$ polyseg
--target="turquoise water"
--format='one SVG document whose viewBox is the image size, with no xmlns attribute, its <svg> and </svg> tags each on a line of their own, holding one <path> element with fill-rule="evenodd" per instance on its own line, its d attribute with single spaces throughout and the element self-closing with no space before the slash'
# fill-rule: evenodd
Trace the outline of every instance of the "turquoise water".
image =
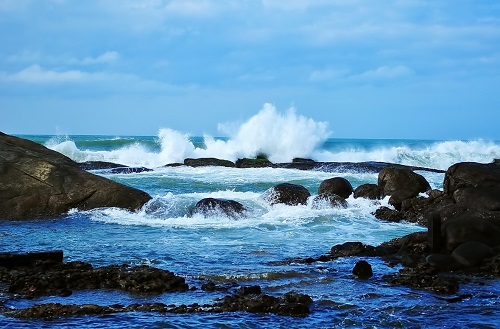
<svg viewBox="0 0 500 329">
<path fill-rule="evenodd" d="M 381 276 L 398 271 L 378 259 L 368 259 L 374 269 L 374 277 L 366 281 L 356 280 L 350 272 L 359 258 L 340 259 L 327 263 L 276 265 L 275 261 L 298 257 L 313 257 L 328 252 L 333 245 L 350 241 L 358 241 L 373 245 L 426 228 L 406 223 L 388 223 L 377 220 L 371 213 L 387 200 L 377 202 L 350 198 L 346 209 L 313 209 L 310 204 L 302 206 L 266 205 L 261 196 L 269 187 L 282 182 L 302 184 L 315 196 L 322 180 L 333 177 L 346 177 L 355 188 L 364 183 L 376 183 L 378 175 L 371 173 L 305 171 L 286 169 L 246 169 L 215 167 L 192 168 L 186 167 L 163 167 L 163 165 L 201 154 L 230 159 L 240 155 L 252 156 L 251 152 L 262 151 L 278 160 L 293 156 L 306 156 L 319 161 L 385 161 L 444 169 L 451 164 L 460 161 L 490 162 L 495 158 L 500 158 L 500 144 L 496 142 L 476 141 L 380 140 L 332 139 L 321 140 L 312 147 L 302 148 L 298 145 L 296 154 L 286 149 L 282 154 L 273 139 L 251 149 L 238 139 L 190 137 L 170 131 L 155 136 L 138 137 L 106 136 L 24 136 L 57 150 L 78 161 L 99 160 L 152 168 L 151 172 L 128 174 L 111 174 L 103 170 L 95 173 L 148 192 L 154 198 L 137 213 L 112 208 L 87 211 L 72 211 L 64 216 L 44 221 L 0 222 L 0 251 L 64 250 L 66 261 L 80 260 L 99 266 L 111 264 L 145 264 L 170 270 L 186 278 L 189 285 L 200 288 L 207 279 L 220 284 L 261 285 L 265 293 L 279 296 L 292 290 L 310 295 L 313 299 L 312 314 L 305 318 L 299 318 L 241 313 L 229 314 L 200 314 L 188 315 L 133 313 L 65 318 L 47 321 L 13 319 L 0 316 L 0 326 L 22 328 L 44 327 L 123 328 L 183 328 L 194 327 L 217 328 L 339 328 L 346 327 L 369 328 L 494 328 L 497 322 L 500 309 L 499 283 L 485 279 L 462 286 L 460 294 L 470 293 L 472 297 L 457 303 L 448 303 L 432 293 L 387 285 Z M 40 303 L 57 302 L 68 304 L 94 303 L 103 305 L 158 301 L 170 304 L 212 303 L 225 293 L 209 293 L 199 290 L 182 293 L 142 296 L 113 291 L 79 291 L 68 297 L 45 297 L 29 300 L 0 296 L 7 307 L 20 308 Z M 189 209 L 203 197 L 227 198 L 243 203 L 250 211 L 240 218 L 189 216 Z M 434 188 L 442 188 L 443 174 L 421 172 Z"/>
</svg>

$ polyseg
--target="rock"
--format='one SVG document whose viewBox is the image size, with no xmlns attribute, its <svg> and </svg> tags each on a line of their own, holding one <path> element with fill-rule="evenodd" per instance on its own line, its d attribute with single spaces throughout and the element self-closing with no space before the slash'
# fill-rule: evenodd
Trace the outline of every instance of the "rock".
<svg viewBox="0 0 500 329">
<path fill-rule="evenodd" d="M 445 174 L 443 186 L 444 193 L 445 193 L 451 196 L 457 189 L 465 187 L 479 187 L 500 186 L 500 166 L 495 163 L 485 164 L 470 162 L 461 162 L 453 165 L 449 167 Z"/>
<path fill-rule="evenodd" d="M 322 181 L 318 189 L 318 195 L 332 195 L 334 194 L 346 199 L 353 193 L 353 189 L 351 184 L 347 179 L 340 177 L 335 177 Z"/>
<path fill-rule="evenodd" d="M 315 196 L 312 202 L 312 208 L 315 209 L 321 209 L 325 207 L 344 208 L 346 208 L 348 205 L 347 201 L 343 198 L 342 197 L 335 194 L 327 194 L 329 195 L 321 194 L 323 195 L 319 195 Z"/>
<path fill-rule="evenodd" d="M 415 196 L 413 192 L 409 190 L 405 189 L 398 189 L 400 190 L 395 190 L 390 197 L 388 203 L 393 206 L 396 210 L 402 210 L 402 203 L 407 200 L 414 198 Z"/>
<path fill-rule="evenodd" d="M 62 263 L 50 261 L 38 261 L 27 266 L 18 266 L 14 268 L 0 267 L 0 280 L 8 285 L 8 292 L 26 296 L 69 295 L 72 290 L 101 289 L 114 289 L 137 293 L 185 292 L 189 289 L 184 278 L 180 277 L 169 271 L 146 266 L 111 265 L 94 269 L 89 263 L 77 262 Z"/>
<path fill-rule="evenodd" d="M 150 172 L 154 170 L 144 167 L 121 167 L 119 168 L 114 168 L 109 171 L 113 174 L 129 174 L 133 173 Z"/>
<path fill-rule="evenodd" d="M 478 266 L 482 263 L 484 259 L 493 255 L 492 249 L 488 246 L 482 243 L 478 242 L 470 241 L 472 242 L 466 242 L 460 245 L 452 252 L 451 256 L 459 263 L 466 267 L 473 267 Z"/>
<path fill-rule="evenodd" d="M 442 270 L 454 270 L 460 267 L 457 261 L 449 254 L 430 254 L 425 258 L 427 263 L 433 266 L 437 267 Z"/>
<path fill-rule="evenodd" d="M 136 211 L 152 198 L 146 193 L 139 190 L 90 173 L 80 168 L 79 164 L 59 153 L 48 149 L 38 143 L 0 133 L 0 219 L 19 220 L 56 217 L 66 213 L 71 209 L 87 210 L 100 207 L 117 207 Z"/>
<path fill-rule="evenodd" d="M 379 188 L 377 184 L 365 184 L 358 186 L 354 191 L 354 198 L 365 198 L 373 200 L 377 200 L 380 199 L 381 194 Z"/>
<path fill-rule="evenodd" d="M 246 209 L 242 204 L 236 201 L 232 200 L 209 198 L 204 198 L 196 203 L 195 207 L 191 210 L 191 214 L 200 214 L 206 217 L 215 216 L 219 216 L 222 214 L 229 217 L 237 217 L 242 215 Z"/>
<path fill-rule="evenodd" d="M 126 168 L 127 166 L 110 162 L 100 161 L 87 161 L 85 162 L 79 163 L 80 168 L 84 170 L 101 170 L 105 169 L 122 168 Z"/>
<path fill-rule="evenodd" d="M 235 163 L 232 162 L 232 161 L 214 158 L 186 158 L 184 161 L 184 165 L 193 167 L 208 166 L 214 166 L 231 167 L 235 167 Z"/>
<path fill-rule="evenodd" d="M 402 190 L 407 190 L 409 195 L 414 197 L 423 192 L 431 190 L 431 187 L 425 178 L 409 169 L 400 169 L 389 167 L 381 170 L 378 177 L 378 184 L 383 196 L 393 195 L 395 191 Z"/>
<path fill-rule="evenodd" d="M 448 252 L 452 252 L 456 248 L 463 243 L 473 241 L 482 243 L 491 248 L 500 245 L 500 212 L 496 212 L 477 209 L 471 209 L 457 205 L 442 208 L 438 212 L 442 222 L 442 236 L 444 249 Z"/>
<path fill-rule="evenodd" d="M 378 219 L 379 219 L 391 222 L 399 222 L 403 220 L 404 219 L 403 215 L 400 211 L 392 209 L 388 207 L 383 206 L 376 209 L 376 211 L 372 214 Z"/>
<path fill-rule="evenodd" d="M 332 259 L 342 257 L 361 255 L 370 255 L 374 250 L 373 246 L 366 245 L 360 242 L 348 242 L 336 245 L 331 248 L 329 255 Z"/>
<path fill-rule="evenodd" d="M 373 276 L 373 273 L 371 265 L 366 261 L 364 260 L 359 260 L 355 265 L 352 271 L 352 273 L 356 276 L 361 279 L 367 279 Z"/>
<path fill-rule="evenodd" d="M 272 162 L 271 162 L 266 158 L 258 158 L 254 159 L 244 158 L 243 159 L 239 159 L 235 162 L 235 166 L 238 168 L 257 168 L 268 167 L 272 167 L 274 166 Z"/>
<path fill-rule="evenodd" d="M 303 205 L 307 204 L 307 201 L 310 196 L 310 192 L 304 187 L 300 185 L 293 184 L 287 183 L 281 183 L 267 190 L 263 195 L 263 199 L 272 205 L 276 204 L 281 203 L 289 205 Z"/>
<path fill-rule="evenodd" d="M 500 211 L 500 166 L 496 163 L 484 164 L 468 162 L 461 162 L 453 165 L 446 171 L 443 186 L 444 193 L 453 198 L 457 204 L 467 205 L 493 211 Z"/>
<path fill-rule="evenodd" d="M 63 263 L 63 250 L 56 250 L 54 251 L 33 252 L 23 253 L 0 253 L 0 267 L 11 268 L 25 266 L 31 266 L 38 262 L 49 261 L 53 263 Z"/>
</svg>

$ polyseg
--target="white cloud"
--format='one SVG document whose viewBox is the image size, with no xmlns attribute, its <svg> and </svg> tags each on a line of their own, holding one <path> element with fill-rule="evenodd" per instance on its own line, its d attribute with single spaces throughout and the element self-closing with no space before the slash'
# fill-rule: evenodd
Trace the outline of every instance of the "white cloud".
<svg viewBox="0 0 500 329">
<path fill-rule="evenodd" d="M 106 52 L 96 57 L 85 57 L 85 58 L 81 60 L 77 60 L 77 63 L 78 62 L 85 65 L 94 64 L 109 63 L 117 61 L 120 57 L 119 53 L 114 51 L 106 51 Z"/>
<path fill-rule="evenodd" d="M 39 64 L 34 64 L 16 73 L 8 74 L 4 73 L 0 74 L 0 79 L 6 81 L 30 83 L 49 83 L 72 82 L 80 82 L 100 78 L 100 74 L 93 74 L 76 70 L 61 71 L 44 69 Z"/>
<path fill-rule="evenodd" d="M 367 80 L 385 80 L 398 78 L 409 75 L 413 74 L 413 71 L 407 67 L 402 65 L 396 66 L 381 66 L 375 69 L 366 71 L 354 77 L 358 79 Z"/>
</svg>

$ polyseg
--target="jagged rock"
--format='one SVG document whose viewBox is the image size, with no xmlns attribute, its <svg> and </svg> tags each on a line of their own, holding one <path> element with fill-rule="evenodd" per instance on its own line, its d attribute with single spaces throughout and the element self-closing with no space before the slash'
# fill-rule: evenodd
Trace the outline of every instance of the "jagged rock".
<svg viewBox="0 0 500 329">
<path fill-rule="evenodd" d="M 74 208 L 85 210 L 101 207 L 118 207 L 133 210 L 137 210 L 152 198 L 146 193 L 136 189 L 90 173 L 80 168 L 79 164 L 59 153 L 48 149 L 38 143 L 0 133 L 0 219 L 17 220 L 57 217 Z"/>
<path fill-rule="evenodd" d="M 289 205 L 303 205 L 307 204 L 307 201 L 310 196 L 310 192 L 304 187 L 300 185 L 293 184 L 287 183 L 281 183 L 267 190 L 263 195 L 263 199 L 272 205 L 276 204 L 281 203 Z"/>
<path fill-rule="evenodd" d="M 187 291 L 189 287 L 185 282 L 184 278 L 180 277 L 169 271 L 146 266 L 113 265 L 96 268 L 87 263 L 79 262 L 62 263 L 50 261 L 37 261 L 32 264 L 19 266 L 9 268 L 0 266 L 0 281 L 8 284 L 8 292 L 26 296 L 69 295 L 72 290 L 99 289 L 114 289 L 137 293 L 149 293 L 180 292 Z"/>
</svg>

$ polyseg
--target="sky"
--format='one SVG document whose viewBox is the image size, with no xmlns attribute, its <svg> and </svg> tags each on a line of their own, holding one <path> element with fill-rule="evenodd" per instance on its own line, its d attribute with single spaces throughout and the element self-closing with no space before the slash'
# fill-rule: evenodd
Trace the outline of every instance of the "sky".
<svg viewBox="0 0 500 329">
<path fill-rule="evenodd" d="M 0 0 L 0 131 L 11 134 L 63 134 L 156 135 L 160 128 L 169 128 L 196 136 L 207 134 L 221 136 L 220 126 L 245 122 L 261 110 L 265 103 L 272 103 L 280 113 L 294 108 L 297 114 L 327 124 L 334 138 L 500 139 L 500 1 L 482 0 L 127 0 Z"/>
</svg>

